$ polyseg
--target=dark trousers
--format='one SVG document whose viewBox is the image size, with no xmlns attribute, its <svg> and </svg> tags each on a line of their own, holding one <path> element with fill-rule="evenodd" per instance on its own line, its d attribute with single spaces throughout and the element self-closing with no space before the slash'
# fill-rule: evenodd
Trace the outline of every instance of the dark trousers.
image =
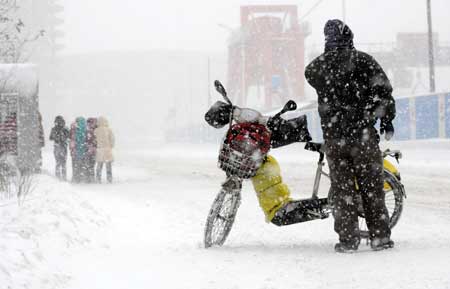
<svg viewBox="0 0 450 289">
<path fill-rule="evenodd" d="M 96 160 L 95 155 L 88 155 L 87 158 L 86 163 L 87 161 L 87 176 L 88 182 L 92 183 L 95 182 L 96 179 L 95 174 L 95 168 Z"/>
<path fill-rule="evenodd" d="M 76 183 L 83 183 L 88 182 L 88 170 L 87 157 L 85 156 L 74 156 L 76 157 L 72 157 L 72 164 L 73 174 L 72 181 Z"/>
<path fill-rule="evenodd" d="M 106 170 L 107 180 L 110 184 L 112 181 L 112 162 L 98 162 L 97 165 L 96 178 L 97 176 L 97 182 L 101 183 L 101 178 L 102 174 L 103 164 L 107 163 L 106 164 Z"/>
<path fill-rule="evenodd" d="M 358 218 L 358 204 L 362 203 L 362 207 L 369 232 L 371 240 L 379 240 L 384 241 L 390 239 L 389 217 L 385 202 L 385 197 L 383 187 L 383 164 L 382 155 L 378 145 L 377 135 L 375 134 L 363 141 L 359 140 L 349 141 L 345 142 L 341 140 L 331 141 L 326 141 L 325 145 L 326 153 L 330 171 L 331 185 L 329 198 L 333 208 L 333 213 L 335 220 L 334 228 L 339 237 L 340 242 L 352 245 L 358 245 L 360 241 Z"/>
<path fill-rule="evenodd" d="M 282 226 L 294 224 L 314 220 L 319 219 L 323 219 L 329 216 L 323 212 L 328 203 L 327 197 L 322 199 L 309 199 L 292 201 L 287 204 L 278 210 L 271 222 L 278 226 Z"/>
<path fill-rule="evenodd" d="M 54 148 L 54 153 L 56 165 L 55 168 L 55 176 L 63 180 L 66 180 L 67 175 L 66 171 L 67 155 L 67 147 L 60 145 L 55 145 Z"/>
</svg>

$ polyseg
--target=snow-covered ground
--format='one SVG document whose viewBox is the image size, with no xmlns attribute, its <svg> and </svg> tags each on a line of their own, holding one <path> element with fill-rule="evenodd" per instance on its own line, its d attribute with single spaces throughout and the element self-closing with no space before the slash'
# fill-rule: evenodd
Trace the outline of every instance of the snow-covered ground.
<svg viewBox="0 0 450 289">
<path fill-rule="evenodd" d="M 240 207 L 235 224 L 225 245 L 219 248 L 204 249 L 202 245 L 204 224 L 210 206 L 223 180 L 223 173 L 216 167 L 217 147 L 210 145 L 156 145 L 147 149 L 118 152 L 114 170 L 115 184 L 77 185 L 58 182 L 51 174 L 53 163 L 50 152 L 46 154 L 46 170 L 38 178 L 38 186 L 21 208 L 2 200 L 0 211 L 0 288 L 73 288 L 82 289 L 154 288 L 213 289 L 327 288 L 450 288 L 450 140 L 383 143 L 384 147 L 403 149 L 404 158 L 399 166 L 407 194 L 403 215 L 392 235 L 397 247 L 389 251 L 373 252 L 363 243 L 358 254 L 344 255 L 335 253 L 333 247 L 337 239 L 331 218 L 281 228 L 265 223 L 250 183 L 245 184 Z M 285 181 L 291 188 L 295 198 L 310 196 L 317 155 L 303 150 L 301 144 L 273 151 L 281 165 Z M 321 192 L 326 192 L 328 184 L 324 182 Z"/>
</svg>

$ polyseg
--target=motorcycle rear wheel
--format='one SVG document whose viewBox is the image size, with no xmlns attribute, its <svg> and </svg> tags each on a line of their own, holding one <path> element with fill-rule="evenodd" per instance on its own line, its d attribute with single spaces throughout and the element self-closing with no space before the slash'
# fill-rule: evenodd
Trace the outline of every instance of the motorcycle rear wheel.
<svg viewBox="0 0 450 289">
<path fill-rule="evenodd" d="M 391 173 L 385 169 L 384 174 L 384 182 L 385 202 L 389 215 L 389 228 L 392 229 L 396 225 L 400 218 L 402 213 L 403 207 L 403 200 L 405 196 L 404 188 L 399 179 Z M 362 239 L 368 239 L 370 236 L 363 213 L 360 210 L 359 215 L 359 227 L 360 235 Z"/>
</svg>

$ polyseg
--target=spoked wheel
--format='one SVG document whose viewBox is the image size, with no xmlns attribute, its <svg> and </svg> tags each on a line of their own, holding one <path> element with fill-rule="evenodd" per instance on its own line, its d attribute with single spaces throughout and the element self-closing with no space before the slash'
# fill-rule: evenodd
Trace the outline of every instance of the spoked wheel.
<svg viewBox="0 0 450 289">
<path fill-rule="evenodd" d="M 229 233 L 234 222 L 237 211 L 240 204 L 241 195 L 240 194 L 240 190 L 230 190 L 222 189 L 214 200 L 206 222 L 204 241 L 205 249 L 214 245 L 220 246 L 224 243 Z"/>
<path fill-rule="evenodd" d="M 403 186 L 397 178 L 393 174 L 386 170 L 385 169 L 384 174 L 384 182 L 385 202 L 389 215 L 389 226 L 391 230 L 397 223 L 400 218 L 402 212 L 403 206 L 403 199 L 405 195 Z M 360 234 L 361 238 L 369 238 L 369 233 L 366 222 L 364 218 L 364 214 L 360 207 L 359 212 L 359 224 Z"/>
</svg>

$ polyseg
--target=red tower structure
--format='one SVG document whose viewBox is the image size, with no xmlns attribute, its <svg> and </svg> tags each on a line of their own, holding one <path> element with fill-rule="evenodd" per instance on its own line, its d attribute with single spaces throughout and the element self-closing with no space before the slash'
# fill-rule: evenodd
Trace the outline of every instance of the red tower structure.
<svg viewBox="0 0 450 289">
<path fill-rule="evenodd" d="M 259 6 L 241 6 L 241 28 L 231 36 L 228 51 L 228 88 L 230 94 L 238 105 L 249 105 L 263 109 L 268 110 L 280 105 L 285 101 L 289 99 L 300 101 L 304 98 L 304 40 L 307 35 L 305 27 L 298 23 L 297 5 L 279 5 Z"/>
</svg>

